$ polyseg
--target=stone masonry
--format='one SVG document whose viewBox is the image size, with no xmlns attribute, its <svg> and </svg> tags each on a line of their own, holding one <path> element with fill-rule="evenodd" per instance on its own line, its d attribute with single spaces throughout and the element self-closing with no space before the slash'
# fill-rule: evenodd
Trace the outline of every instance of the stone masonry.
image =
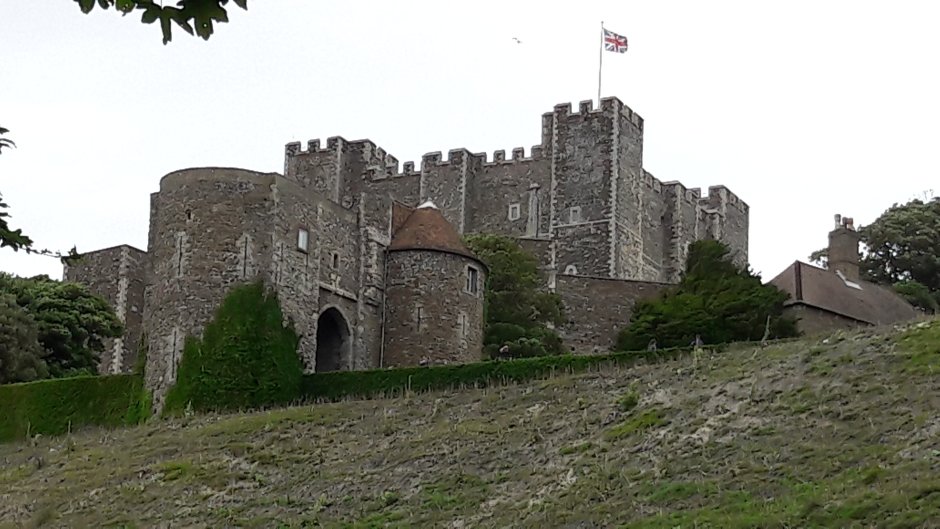
<svg viewBox="0 0 940 529">
<path fill-rule="evenodd" d="M 678 281 L 690 242 L 710 237 L 728 243 L 738 263 L 748 262 L 748 205 L 723 186 L 710 187 L 706 196 L 677 182 L 661 182 L 642 167 L 643 119 L 616 98 L 603 98 L 597 110 L 591 101 L 581 102 L 576 112 L 566 103 L 541 116 L 541 143 L 528 149 L 497 150 L 491 156 L 462 149 L 424 154 L 420 164 L 399 161 L 369 140 L 349 141 L 339 137 L 286 145 L 283 175 L 231 168 L 190 168 L 165 175 L 151 199 L 150 230 L 147 253 L 136 251 L 128 261 L 110 249 L 91 253 L 84 269 L 67 271 L 67 278 L 89 284 L 119 307 L 123 272 L 129 293 L 143 283 L 143 318 L 136 330 L 128 319 L 128 338 L 145 330 L 149 347 L 147 377 L 159 407 L 164 391 L 175 379 L 175 370 L 186 336 L 200 333 L 230 286 L 260 277 L 277 291 L 285 312 L 301 336 L 300 353 L 308 370 L 352 369 L 476 360 L 482 340 L 482 297 L 463 292 L 476 259 L 456 247 L 457 234 L 489 232 L 513 237 L 538 257 L 549 288 L 559 293 L 568 306 L 569 322 L 560 332 L 578 353 L 609 348 L 617 330 L 627 322 L 633 301 Z M 436 217 L 432 231 L 450 243 L 444 248 L 425 238 L 422 247 L 394 252 L 396 230 L 406 231 L 393 211 Z M 124 345 L 119 360 L 107 360 L 107 370 L 126 371 L 131 354 Z M 430 208 L 410 209 L 431 200 Z M 448 303 L 433 299 L 442 292 Z"/>
<path fill-rule="evenodd" d="M 115 374 L 129 371 L 134 367 L 141 345 L 141 337 L 146 273 L 145 269 L 147 253 L 126 244 L 93 252 L 70 265 L 64 266 L 63 280 L 85 284 L 92 293 L 101 297 L 110 304 L 126 328 L 123 337 L 107 340 L 98 368 L 100 374 Z"/>
</svg>

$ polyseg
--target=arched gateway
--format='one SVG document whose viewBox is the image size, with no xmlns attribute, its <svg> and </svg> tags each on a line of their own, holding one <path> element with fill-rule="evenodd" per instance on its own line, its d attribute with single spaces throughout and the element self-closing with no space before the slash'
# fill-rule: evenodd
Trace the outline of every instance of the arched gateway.
<svg viewBox="0 0 940 529">
<path fill-rule="evenodd" d="M 349 358 L 350 335 L 348 323 L 340 311 L 335 308 L 330 307 L 319 316 L 317 326 L 315 368 L 315 372 L 340 371 Z"/>
</svg>

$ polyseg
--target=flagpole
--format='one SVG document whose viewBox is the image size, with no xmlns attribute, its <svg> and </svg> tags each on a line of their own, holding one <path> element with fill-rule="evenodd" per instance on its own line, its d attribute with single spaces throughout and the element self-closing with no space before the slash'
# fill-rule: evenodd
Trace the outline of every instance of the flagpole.
<svg viewBox="0 0 940 529">
<path fill-rule="evenodd" d="M 598 83 L 598 109 L 601 105 L 600 101 L 601 97 L 602 70 L 603 56 L 604 30 L 603 21 L 601 21 L 601 29 L 599 51 L 599 60 Z"/>
</svg>

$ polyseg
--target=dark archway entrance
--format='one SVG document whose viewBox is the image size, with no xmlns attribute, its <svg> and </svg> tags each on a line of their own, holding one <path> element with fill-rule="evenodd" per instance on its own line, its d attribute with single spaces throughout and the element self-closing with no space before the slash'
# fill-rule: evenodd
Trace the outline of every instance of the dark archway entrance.
<svg viewBox="0 0 940 529">
<path fill-rule="evenodd" d="M 317 327 L 316 345 L 315 372 L 337 371 L 341 369 L 343 362 L 347 357 L 347 353 L 349 346 L 349 327 L 343 315 L 335 308 L 329 308 L 319 316 Z"/>
</svg>

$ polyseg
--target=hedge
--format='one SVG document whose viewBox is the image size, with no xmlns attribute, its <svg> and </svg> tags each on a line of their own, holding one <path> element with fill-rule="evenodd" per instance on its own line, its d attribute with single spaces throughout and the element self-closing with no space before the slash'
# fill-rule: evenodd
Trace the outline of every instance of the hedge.
<svg viewBox="0 0 940 529">
<path fill-rule="evenodd" d="M 0 385 L 0 442 L 22 439 L 36 434 L 51 435 L 62 434 L 82 426 L 119 426 L 137 424 L 149 416 L 151 403 L 149 393 L 144 390 L 142 377 L 134 374 L 125 375 L 91 376 L 46 380 L 26 383 Z"/>
<path fill-rule="evenodd" d="M 337 400 L 347 397 L 365 398 L 399 393 L 405 391 L 422 391 L 471 386 L 485 386 L 493 383 L 520 382 L 548 376 L 558 372 L 582 372 L 599 365 L 633 365 L 640 362 L 670 359 L 688 352 L 689 347 L 658 350 L 653 352 L 621 352 L 593 355 L 559 355 L 443 366 L 329 372 L 304 375 L 301 391 L 305 398 L 311 400 Z"/>
<path fill-rule="evenodd" d="M 588 355 L 574 355 L 570 354 L 442 366 L 377 369 L 361 371 L 343 371 L 307 374 L 303 378 L 301 392 L 305 400 L 337 401 L 346 398 L 367 398 L 389 396 L 409 391 L 415 392 L 470 387 L 483 387 L 496 383 L 516 383 L 551 376 L 557 373 L 584 372 L 596 366 L 630 366 L 642 363 L 653 363 L 677 358 L 691 353 L 692 347 L 661 348 L 655 351 L 635 351 Z M 737 347 L 760 346 L 760 341 L 705 345 L 704 350 L 720 351 L 732 346 Z M 795 341 L 799 338 L 768 340 L 767 344 L 777 344 Z"/>
</svg>

